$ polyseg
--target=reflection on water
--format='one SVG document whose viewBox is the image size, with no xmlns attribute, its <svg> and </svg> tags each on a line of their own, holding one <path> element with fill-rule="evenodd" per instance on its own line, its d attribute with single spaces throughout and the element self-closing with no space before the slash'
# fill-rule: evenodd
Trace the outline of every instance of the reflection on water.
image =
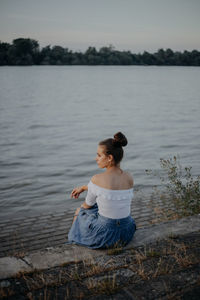
<svg viewBox="0 0 200 300">
<path fill-rule="evenodd" d="M 44 212 L 55 210 L 69 209 L 77 205 L 76 200 L 69 200 L 70 192 L 74 186 L 88 183 L 91 176 L 100 171 L 96 165 L 95 160 L 97 142 L 105 138 L 110 137 L 119 130 L 125 133 L 128 139 L 129 143 L 125 150 L 125 156 L 122 167 L 131 172 L 134 176 L 136 188 L 141 190 L 147 194 L 150 187 L 158 183 L 157 179 L 145 175 L 145 169 L 159 169 L 159 159 L 179 154 L 183 165 L 192 165 L 194 174 L 198 174 L 200 158 L 199 139 L 200 86 L 198 80 L 200 76 L 200 68 L 186 67 L 138 67 L 134 66 L 122 67 L 102 66 L 94 67 L 80 66 L 67 67 L 40 66 L 38 67 L 0 67 L 0 89 L 1 93 L 0 108 L 0 131 L 1 135 L 0 144 L 0 205 L 1 209 L 0 216 L 5 217 L 22 214 L 31 214 L 35 211 Z"/>
</svg>

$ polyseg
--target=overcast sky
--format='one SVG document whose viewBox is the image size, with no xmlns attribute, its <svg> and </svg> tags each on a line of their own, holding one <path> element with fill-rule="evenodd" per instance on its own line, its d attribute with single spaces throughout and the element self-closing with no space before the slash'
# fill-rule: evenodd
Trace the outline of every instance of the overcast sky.
<svg viewBox="0 0 200 300">
<path fill-rule="evenodd" d="M 0 0 L 0 41 L 11 43 L 13 39 L 20 37 L 37 39 L 41 47 L 48 45 L 60 45 L 69 49 L 85 51 L 90 46 L 94 46 L 97 48 L 111 44 L 118 50 L 129 50 L 135 53 L 146 51 L 153 52 L 161 48 L 169 48 L 180 51 L 197 49 L 200 50 L 200 0 L 56 0 Z"/>
</svg>

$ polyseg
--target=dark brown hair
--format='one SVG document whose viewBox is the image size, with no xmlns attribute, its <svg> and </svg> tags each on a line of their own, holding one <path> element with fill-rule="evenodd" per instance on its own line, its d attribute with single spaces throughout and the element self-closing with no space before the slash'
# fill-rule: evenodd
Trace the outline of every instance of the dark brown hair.
<svg viewBox="0 0 200 300">
<path fill-rule="evenodd" d="M 117 132 L 114 136 L 114 138 L 109 138 L 104 140 L 99 143 L 100 146 L 105 146 L 105 154 L 114 156 L 113 157 L 115 162 L 115 164 L 117 164 L 122 160 L 124 151 L 122 147 L 126 146 L 128 143 L 127 139 L 124 134 L 120 133 L 122 132 Z"/>
</svg>

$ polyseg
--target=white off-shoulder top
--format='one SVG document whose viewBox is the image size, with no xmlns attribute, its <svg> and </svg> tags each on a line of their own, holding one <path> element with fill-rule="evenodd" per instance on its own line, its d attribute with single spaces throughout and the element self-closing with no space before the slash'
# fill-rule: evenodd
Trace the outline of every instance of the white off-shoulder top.
<svg viewBox="0 0 200 300">
<path fill-rule="evenodd" d="M 133 199 L 133 188 L 128 189 L 124 190 L 114 190 L 103 188 L 95 184 L 91 181 L 90 181 L 88 185 L 88 190 L 87 195 L 85 201 L 87 205 L 92 206 L 96 203 L 97 203 L 100 215 L 104 216 L 109 218 L 116 219 L 124 218 L 130 215 L 131 200 Z"/>
</svg>

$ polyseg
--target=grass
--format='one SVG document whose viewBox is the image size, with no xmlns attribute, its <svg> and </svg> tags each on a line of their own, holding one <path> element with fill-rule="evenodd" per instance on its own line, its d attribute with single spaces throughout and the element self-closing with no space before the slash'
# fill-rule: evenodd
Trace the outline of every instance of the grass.
<svg viewBox="0 0 200 300">
<path fill-rule="evenodd" d="M 150 248 L 148 252 L 147 250 L 146 256 L 147 254 L 147 257 L 158 257 L 162 254 L 160 252 Z"/>
<path fill-rule="evenodd" d="M 118 255 L 122 253 L 123 251 L 123 247 L 118 247 L 114 248 L 111 248 L 107 250 L 107 255 Z"/>
<path fill-rule="evenodd" d="M 168 238 L 174 240 L 178 238 L 179 236 L 176 234 L 172 232 L 170 232 L 168 236 Z"/>
<path fill-rule="evenodd" d="M 120 257 L 105 255 L 99 262 L 98 258 L 76 263 L 64 265 L 43 271 L 37 271 L 30 273 L 20 273 L 17 277 L 10 280 L 11 286 L 0 289 L 0 298 L 5 299 L 11 295 L 14 297 L 23 292 L 29 300 L 39 299 L 43 300 L 60 298 L 65 299 L 71 299 L 75 298 L 80 299 L 98 295 L 108 295 L 115 294 L 129 284 L 136 285 L 143 281 L 144 286 L 153 280 L 159 280 L 160 276 L 164 278 L 182 270 L 186 270 L 194 265 L 199 263 L 200 255 L 197 255 L 199 247 L 199 239 L 196 244 L 189 241 L 181 240 L 179 236 L 174 237 L 170 236 L 165 240 L 159 240 L 157 243 L 124 251 L 120 253 Z M 124 276 L 126 269 L 131 274 Z M 174 295 L 173 289 L 170 293 Z"/>
<path fill-rule="evenodd" d="M 130 282 L 136 283 L 142 281 L 148 282 L 161 276 L 166 276 L 187 268 L 199 263 L 199 256 L 192 252 L 194 245 L 178 241 L 180 236 L 170 233 L 165 241 L 159 241 L 157 245 L 146 246 L 135 249 L 128 250 L 124 250 L 122 246 L 117 244 L 112 248 L 106 250 L 106 255 L 111 257 L 107 262 L 99 264 L 98 261 L 93 260 L 64 265 L 48 270 L 29 273 L 19 273 L 12 281 L 11 287 L 5 287 L 0 289 L 0 298 L 5 299 L 10 296 L 14 296 L 21 292 L 19 287 L 16 282 L 20 283 L 25 294 L 30 300 L 38 299 L 45 300 L 52 298 L 52 292 L 55 300 L 57 297 L 57 291 L 65 286 L 65 292 L 63 292 L 63 299 L 72 299 L 76 296 L 77 300 L 94 295 L 108 294 L 109 295 L 117 293 L 123 286 L 128 286 Z M 162 208 L 157 206 L 154 210 L 160 221 L 179 218 L 185 216 L 200 213 L 200 176 L 194 179 L 191 174 L 191 167 L 182 168 L 177 158 L 167 160 L 161 159 L 161 166 L 163 170 L 162 181 L 165 185 L 166 191 L 157 192 L 162 203 Z M 116 280 L 115 272 L 121 268 L 133 271 L 134 275 L 127 280 L 123 281 L 125 279 Z M 175 293 L 171 289 L 166 299 L 173 299 Z M 19 257 L 23 257 L 25 253 L 23 251 L 15 254 Z M 170 287 L 165 282 L 166 290 Z M 114 257 L 121 254 L 120 258 Z M 120 260 L 120 264 L 115 263 Z M 128 257 L 128 263 L 125 261 Z M 161 248 L 158 244 L 161 243 Z"/>
<path fill-rule="evenodd" d="M 110 295 L 116 293 L 120 288 L 120 286 L 116 283 L 115 276 L 111 277 L 107 276 L 109 277 L 107 277 L 100 281 L 97 281 L 92 279 L 88 282 L 87 286 L 90 291 L 91 289 L 93 293 L 98 294 L 103 294 Z"/>
<path fill-rule="evenodd" d="M 5 299 L 16 294 L 15 293 L 11 288 L 2 288 L 1 286 L 0 291 L 0 299 Z"/>
<path fill-rule="evenodd" d="M 155 206 L 154 202 L 154 198 L 162 203 L 161 208 L 158 204 L 155 208 L 154 206 L 154 211 L 157 217 L 153 222 L 163 221 L 171 219 L 175 219 L 200 213 L 200 176 L 193 176 L 191 172 L 192 167 L 182 167 L 179 156 L 174 156 L 173 158 L 165 159 L 160 159 L 161 172 L 157 172 L 150 170 L 146 170 L 146 173 L 151 176 L 159 177 L 163 188 L 154 187 L 154 191 L 152 194 L 151 205 Z"/>
</svg>

